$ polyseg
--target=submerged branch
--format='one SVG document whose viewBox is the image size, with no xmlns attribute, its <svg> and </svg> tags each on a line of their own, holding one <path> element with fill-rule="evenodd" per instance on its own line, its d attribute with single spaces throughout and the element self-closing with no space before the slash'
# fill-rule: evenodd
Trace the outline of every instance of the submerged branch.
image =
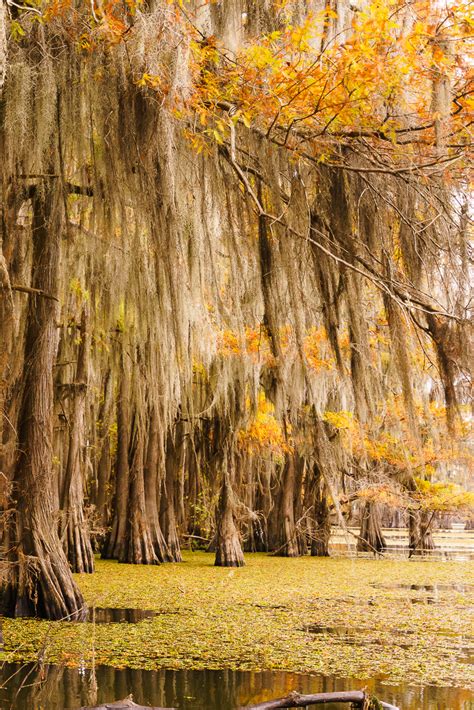
<svg viewBox="0 0 474 710">
<path fill-rule="evenodd" d="M 306 707 L 312 705 L 323 705 L 331 703 L 351 703 L 353 707 L 362 710 L 365 708 L 380 707 L 386 710 L 399 710 L 396 706 L 379 701 L 372 703 L 364 691 L 343 691 L 339 692 L 323 693 L 306 695 L 302 695 L 296 692 L 290 693 L 287 697 L 263 702 L 256 705 L 247 706 L 239 710 L 276 710 L 285 708 Z"/>
</svg>

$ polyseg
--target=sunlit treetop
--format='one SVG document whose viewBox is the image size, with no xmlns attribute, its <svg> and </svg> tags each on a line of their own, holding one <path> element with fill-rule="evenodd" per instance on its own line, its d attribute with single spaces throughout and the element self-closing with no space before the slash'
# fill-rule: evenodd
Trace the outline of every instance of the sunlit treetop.
<svg viewBox="0 0 474 710">
<path fill-rule="evenodd" d="M 469 2 L 442 3 L 425 0 L 408 3 L 397 0 L 364 3 L 347 14 L 342 31 L 334 32 L 337 14 L 328 7 L 307 17 L 301 24 L 293 24 L 292 2 L 273 1 L 278 28 L 268 33 L 257 35 L 250 28 L 237 51 L 231 51 L 215 36 L 207 37 L 200 28 L 193 3 L 182 0 L 162 0 L 161 26 L 157 26 L 157 43 L 165 36 L 171 48 L 190 42 L 191 51 L 187 56 L 192 84 L 180 93 L 174 90 L 169 103 L 178 118 L 198 119 L 191 132 L 198 151 L 210 142 L 223 143 L 237 122 L 252 128 L 271 141 L 309 159 L 329 162 L 342 160 L 341 149 L 356 138 L 381 147 L 370 157 L 375 169 L 412 170 L 423 169 L 430 174 L 443 170 L 446 177 L 462 175 L 471 145 L 471 130 L 474 101 L 472 95 L 472 40 L 474 22 Z M 11 34 L 20 41 L 25 32 L 21 21 L 27 15 L 42 23 L 65 19 L 69 33 L 82 51 L 95 51 L 108 45 L 131 42 L 144 28 L 137 20 L 148 12 L 141 0 L 74 2 L 67 0 L 33 0 L 22 6 L 10 3 L 15 12 Z M 159 72 L 146 69 L 137 76 L 137 83 L 166 96 L 170 90 L 166 57 Z"/>
</svg>

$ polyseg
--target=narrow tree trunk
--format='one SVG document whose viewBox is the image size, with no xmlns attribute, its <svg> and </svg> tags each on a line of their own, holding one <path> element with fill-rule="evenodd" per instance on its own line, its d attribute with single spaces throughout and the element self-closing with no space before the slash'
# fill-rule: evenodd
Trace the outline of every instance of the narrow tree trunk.
<svg viewBox="0 0 474 710">
<path fill-rule="evenodd" d="M 316 465 L 314 468 L 316 478 L 314 496 L 314 526 L 312 531 L 311 548 L 311 555 L 325 557 L 329 556 L 329 542 L 331 530 L 329 506 L 327 500 L 327 492 L 322 475 Z"/>
<path fill-rule="evenodd" d="M 144 435 L 145 427 L 143 419 L 144 413 L 136 409 L 132 427 L 132 439 L 130 449 L 130 474 L 129 478 L 130 486 L 126 519 L 127 524 L 125 542 L 121 549 L 121 553 L 118 558 L 120 562 L 125 562 L 133 564 L 154 564 L 158 562 L 154 550 L 147 517 L 145 501 L 144 468 L 144 460 L 145 446 Z M 142 398 L 138 397 L 138 403 L 142 405 Z"/>
<path fill-rule="evenodd" d="M 72 400 L 71 415 L 69 421 L 69 443 L 65 477 L 61 499 L 61 509 L 63 514 L 61 535 L 67 556 L 73 572 L 82 573 L 92 573 L 94 569 L 94 558 L 90 538 L 89 528 L 84 511 L 84 478 L 82 454 L 84 443 L 85 415 L 86 397 L 88 382 L 88 361 L 89 339 L 87 331 L 87 316 L 84 308 L 81 320 L 81 341 L 78 351 L 75 381 L 69 385 L 70 396 Z"/>
<path fill-rule="evenodd" d="M 386 549 L 386 544 L 382 532 L 379 513 L 377 505 L 367 501 L 365 504 L 362 516 L 360 535 L 357 544 L 357 551 L 362 552 L 368 552 L 379 553 Z"/>
<path fill-rule="evenodd" d="M 73 579 L 58 535 L 57 514 L 53 506 L 52 424 L 53 420 L 53 368 L 57 347 L 57 307 L 52 297 L 30 296 L 27 323 L 22 401 L 19 422 L 19 451 L 14 476 L 10 507 L 14 510 L 8 532 L 9 567 L 1 589 L 1 613 L 10 616 L 22 616 L 35 615 L 50 619 L 73 618 L 85 618 L 86 612 L 83 598 Z M 33 260 L 32 287 L 52 296 L 57 294 L 60 242 L 60 226 L 57 216 L 59 205 L 56 201 L 60 196 L 46 186 L 44 195 L 37 190 L 33 199 Z"/>
<path fill-rule="evenodd" d="M 159 442 L 158 419 L 155 411 L 153 408 L 149 416 L 150 425 L 149 426 L 147 452 L 145 469 L 144 473 L 145 479 L 145 498 L 147 518 L 154 551 L 157 558 L 160 562 L 173 561 L 172 555 L 169 552 L 160 526 L 158 505 L 159 485 L 159 453 L 158 448 Z"/>
<path fill-rule="evenodd" d="M 0 233 L 0 325 L 1 329 L 0 344 L 0 474 L 0 500 L 0 515 L 2 515 L 7 503 L 9 483 L 7 479 L 6 462 L 6 457 L 4 449 L 4 429 L 8 421 L 6 410 L 8 383 L 8 362 L 13 342 L 13 319 L 14 307 L 8 268 L 2 249 L 2 238 Z M 4 530 L 1 524 L 0 529 L 0 546 L 2 543 Z"/>
<path fill-rule="evenodd" d="M 100 434 L 99 447 L 100 452 L 97 465 L 95 499 L 97 523 L 102 528 L 106 527 L 108 519 L 108 487 L 111 470 L 110 434 L 111 414 L 113 399 L 113 380 L 110 368 L 106 373 L 104 387 L 104 400 L 99 415 L 100 428 L 99 433 Z"/>
<path fill-rule="evenodd" d="M 239 567 L 244 566 L 244 557 L 234 517 L 233 493 L 228 472 L 226 471 L 224 475 L 218 506 L 217 513 L 216 550 L 215 566 L 232 567 Z"/>
<path fill-rule="evenodd" d="M 168 561 L 181 562 L 182 560 L 176 520 L 175 503 L 175 484 L 177 473 L 179 470 L 181 462 L 182 442 L 175 443 L 170 432 L 167 439 L 164 488 L 162 492 L 160 516 L 161 520 L 161 526 L 168 551 Z M 177 439 L 179 435 L 179 430 L 176 434 Z"/>
<path fill-rule="evenodd" d="M 117 449 L 115 479 L 115 490 L 112 527 L 102 555 L 106 559 L 121 559 L 124 555 L 124 548 L 126 540 L 127 512 L 127 503 L 129 492 L 129 468 L 128 451 L 130 436 L 130 388 L 129 373 L 124 360 L 125 356 L 122 351 L 121 362 L 121 370 L 120 391 L 117 406 Z"/>
<path fill-rule="evenodd" d="M 295 462 L 293 454 L 287 454 L 282 474 L 282 479 L 277 523 L 278 527 L 277 540 L 277 547 L 275 551 L 275 555 L 289 557 L 296 557 L 300 555 L 297 536 L 294 514 L 295 478 Z"/>
</svg>

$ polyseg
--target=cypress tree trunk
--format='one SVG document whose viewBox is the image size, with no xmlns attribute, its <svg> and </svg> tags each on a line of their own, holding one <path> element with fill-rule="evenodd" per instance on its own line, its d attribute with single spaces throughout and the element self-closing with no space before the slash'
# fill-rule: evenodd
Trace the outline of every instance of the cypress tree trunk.
<svg viewBox="0 0 474 710">
<path fill-rule="evenodd" d="M 362 515 L 360 534 L 357 544 L 357 551 L 362 552 L 368 552 L 379 553 L 386 549 L 386 544 L 382 533 L 378 508 L 376 504 L 366 501 Z"/>
<path fill-rule="evenodd" d="M 74 619 L 85 618 L 86 610 L 82 596 L 73 579 L 58 535 L 57 512 L 54 508 L 52 451 L 53 393 L 53 369 L 57 347 L 57 307 L 54 299 L 58 290 L 60 235 L 59 211 L 61 202 L 59 191 L 53 191 L 51 185 L 45 185 L 44 193 L 37 188 L 34 193 L 32 231 L 33 253 L 32 287 L 46 295 L 30 296 L 26 328 L 25 353 L 22 400 L 19 421 L 19 438 L 18 457 L 14 473 L 10 507 L 14 511 L 9 524 L 7 545 L 11 564 L 2 583 L 1 596 L 1 613 L 10 616 L 22 616 L 35 615 L 51 619 L 69 618 Z"/>
<path fill-rule="evenodd" d="M 314 467 L 316 482 L 315 480 L 314 501 L 314 526 L 312 531 L 311 548 L 311 556 L 329 556 L 329 542 L 331 530 L 329 507 L 327 501 L 327 493 L 322 476 L 317 466 Z"/>
<path fill-rule="evenodd" d="M 97 464 L 96 485 L 94 500 L 96 508 L 97 523 L 104 529 L 107 524 L 108 516 L 108 487 L 111 470 L 110 434 L 111 414 L 113 399 L 113 380 L 110 368 L 105 375 L 104 392 L 104 401 L 99 413 L 100 431 L 99 455 Z"/>
<path fill-rule="evenodd" d="M 134 564 L 154 564 L 158 562 L 154 550 L 148 522 L 145 501 L 144 468 L 144 461 L 145 449 L 143 412 L 136 409 L 132 426 L 132 437 L 130 449 L 130 464 L 129 481 L 130 485 L 126 518 L 125 544 L 121 548 L 119 561 Z M 143 403 L 139 396 L 139 407 Z"/>
<path fill-rule="evenodd" d="M 4 450 L 4 427 L 7 421 L 6 406 L 8 383 L 8 361 L 11 350 L 13 338 L 13 300 L 7 264 L 2 252 L 2 238 L 0 232 L 0 322 L 1 326 L 0 349 L 0 470 L 4 475 L 0 477 L 0 514 L 6 506 L 8 483 L 6 479 L 6 458 Z M 3 527 L 0 527 L 0 545 L 3 538 Z"/>
<path fill-rule="evenodd" d="M 146 511 L 151 538 L 155 555 L 160 562 L 173 561 L 173 559 L 169 552 L 160 526 L 158 504 L 159 486 L 159 455 L 158 446 L 159 442 L 158 419 L 154 407 L 148 416 L 150 422 L 148 436 L 146 463 L 144 473 L 145 497 Z"/>
<path fill-rule="evenodd" d="M 67 556 L 73 572 L 82 573 L 92 573 L 94 569 L 94 558 L 90 539 L 89 528 L 84 512 L 84 486 L 83 463 L 81 455 L 84 442 L 85 416 L 86 397 L 88 382 L 88 361 L 89 339 L 87 331 L 87 316 L 84 309 L 81 320 L 81 340 L 78 351 L 75 382 L 67 385 L 69 389 L 72 402 L 69 424 L 69 442 L 65 478 L 61 498 L 61 509 L 63 513 L 61 535 Z"/>
<path fill-rule="evenodd" d="M 275 556 L 295 557 L 300 556 L 294 512 L 295 484 L 295 459 L 293 454 L 287 454 L 285 458 L 285 463 L 283 468 L 282 477 L 279 508 L 277 514 L 277 534 Z"/>
<path fill-rule="evenodd" d="M 240 567 L 245 565 L 244 557 L 237 529 L 234 518 L 234 512 L 233 493 L 229 474 L 227 469 L 224 474 L 217 511 L 216 553 L 215 562 L 215 566 L 232 567 Z"/>
<path fill-rule="evenodd" d="M 177 528 L 175 502 L 175 483 L 177 475 L 181 462 L 181 452 L 182 442 L 174 443 L 172 434 L 169 433 L 167 439 L 165 470 L 165 483 L 161 498 L 161 507 L 160 511 L 161 527 L 163 532 L 168 553 L 168 561 L 178 562 L 182 562 L 179 539 Z M 177 431 L 176 438 L 180 435 Z"/>
<path fill-rule="evenodd" d="M 160 512 L 161 528 L 163 532 L 168 553 L 168 562 L 181 562 L 182 560 L 177 527 L 176 522 L 176 511 L 174 498 L 175 492 L 176 470 L 179 465 L 179 449 L 175 444 L 171 434 L 168 434 L 166 450 L 165 473 L 164 485 L 162 490 Z"/>
</svg>

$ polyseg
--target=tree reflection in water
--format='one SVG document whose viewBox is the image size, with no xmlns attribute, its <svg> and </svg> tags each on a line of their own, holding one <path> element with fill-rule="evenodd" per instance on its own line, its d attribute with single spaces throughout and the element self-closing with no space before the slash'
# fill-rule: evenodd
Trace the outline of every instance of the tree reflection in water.
<svg viewBox="0 0 474 710">
<path fill-rule="evenodd" d="M 82 706 L 122 699 L 132 694 L 135 701 L 142 704 L 178 708 L 182 710 L 231 710 L 236 707 L 286 695 L 291 690 L 295 689 L 303 693 L 329 692 L 365 688 L 382 699 L 399 705 L 405 710 L 472 710 L 472 695 L 467 689 L 435 687 L 387 686 L 380 681 L 335 678 L 331 676 L 306 675 L 274 671 L 259 672 L 222 670 L 185 671 L 161 670 L 156 671 L 98 666 L 95 671 L 95 681 L 91 669 L 71 668 L 54 665 L 39 666 L 34 664 L 17 665 L 4 663 L 1 669 L 0 710 L 76 710 Z M 336 710 L 339 705 L 325 706 L 329 710 Z"/>
</svg>

